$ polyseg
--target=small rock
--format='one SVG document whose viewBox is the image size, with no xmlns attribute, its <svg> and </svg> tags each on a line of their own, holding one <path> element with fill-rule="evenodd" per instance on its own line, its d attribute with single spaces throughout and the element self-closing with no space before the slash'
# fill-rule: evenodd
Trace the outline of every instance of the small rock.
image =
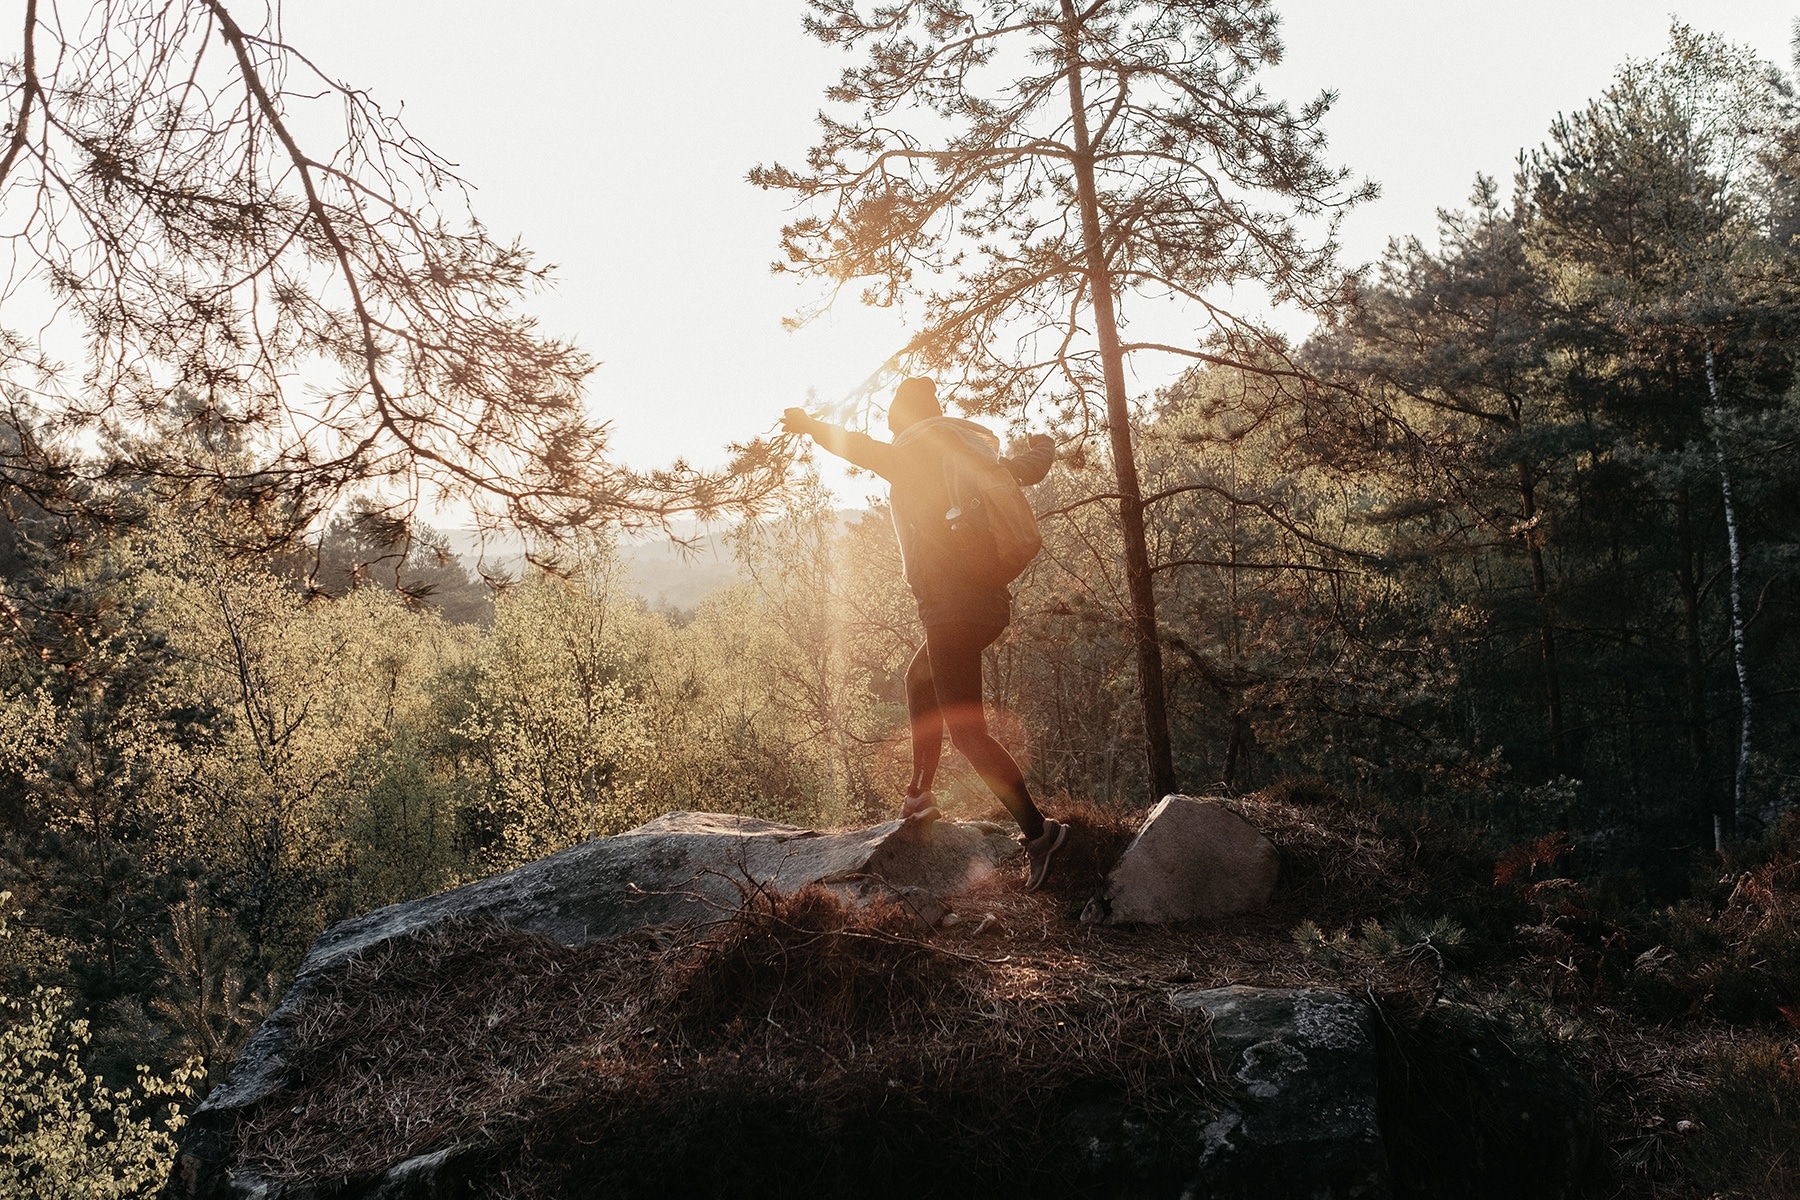
<svg viewBox="0 0 1800 1200">
<path fill-rule="evenodd" d="M 952 911 L 945 914 L 939 923 L 940 927 L 949 928 L 960 924 L 962 919 L 958 913 Z"/>
<path fill-rule="evenodd" d="M 1170 794 L 1153 809 L 1110 873 L 1105 889 L 1088 904 L 1081 917 L 1085 922 L 1154 924 L 1223 917 L 1257 910 L 1267 905 L 1279 871 L 1279 854 L 1274 844 L 1241 817 L 1217 802 Z"/>
<path fill-rule="evenodd" d="M 364 1200 L 438 1200 L 461 1194 L 465 1190 L 460 1185 L 468 1164 L 458 1161 L 469 1156 L 464 1148 L 454 1146 L 407 1160 L 387 1170 L 364 1192 Z"/>
</svg>

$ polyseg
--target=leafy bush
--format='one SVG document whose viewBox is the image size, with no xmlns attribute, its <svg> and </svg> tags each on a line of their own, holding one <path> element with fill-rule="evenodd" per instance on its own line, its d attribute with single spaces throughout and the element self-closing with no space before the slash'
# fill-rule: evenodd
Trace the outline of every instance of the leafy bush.
<svg viewBox="0 0 1800 1200">
<path fill-rule="evenodd" d="M 1768 1024 L 1781 1020 L 1784 1010 L 1800 1011 L 1800 815 L 1794 813 L 1764 841 L 1742 848 L 1696 888 L 1696 898 L 1669 908 L 1655 926 L 1658 944 L 1640 954 L 1631 975 L 1634 991 L 1646 1003 L 1663 1011 L 1705 1013 L 1739 1024 Z"/>
<path fill-rule="evenodd" d="M 90 1039 L 87 1021 L 72 1018 L 70 1001 L 60 989 L 38 988 L 28 998 L 3 1000 L 5 1027 L 0 1029 L 0 1200 L 109 1200 L 153 1194 L 168 1174 L 175 1150 L 175 1134 L 183 1124 L 182 1106 L 193 1097 L 202 1069 L 192 1063 L 163 1080 L 141 1068 L 136 1087 L 112 1088 L 85 1070 L 81 1061 Z"/>
<path fill-rule="evenodd" d="M 1329 937 L 1311 920 L 1300 923 L 1291 933 L 1292 939 L 1310 959 L 1334 970 L 1348 966 L 1423 965 L 1442 973 L 1460 953 L 1464 945 L 1465 930 L 1447 917 L 1429 919 L 1403 914 L 1385 923 L 1373 918 L 1366 919 L 1359 928 L 1343 930 Z"/>
</svg>

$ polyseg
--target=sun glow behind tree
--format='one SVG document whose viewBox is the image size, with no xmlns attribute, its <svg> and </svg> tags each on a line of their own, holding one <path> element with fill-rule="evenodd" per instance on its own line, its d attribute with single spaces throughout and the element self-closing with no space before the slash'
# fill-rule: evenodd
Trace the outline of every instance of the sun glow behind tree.
<svg viewBox="0 0 1800 1200">
<path fill-rule="evenodd" d="M 1152 574 L 1126 378 L 1126 360 L 1144 353 L 1298 379 L 1288 343 L 1234 288 L 1316 313 L 1332 306 L 1341 286 L 1333 234 L 1340 214 L 1375 191 L 1324 159 L 1327 93 L 1295 109 L 1264 91 L 1259 76 L 1282 58 L 1278 16 L 1267 0 L 1124 0 L 1114 3 L 919 0 L 871 8 L 852 0 L 811 0 L 807 29 L 822 41 L 863 52 L 832 89 L 804 168 L 758 167 L 751 181 L 794 194 L 804 213 L 783 231 L 781 269 L 816 275 L 876 306 L 921 297 L 921 325 L 900 358 L 912 369 L 950 373 L 962 383 L 964 409 L 1020 417 L 1033 406 L 1047 406 L 1065 435 L 1082 445 L 1103 435 L 1113 468 L 1118 511 L 1153 792 L 1175 791 Z M 1166 340 L 1142 337 L 1129 326 L 1134 305 L 1176 301 L 1189 331 Z"/>
</svg>

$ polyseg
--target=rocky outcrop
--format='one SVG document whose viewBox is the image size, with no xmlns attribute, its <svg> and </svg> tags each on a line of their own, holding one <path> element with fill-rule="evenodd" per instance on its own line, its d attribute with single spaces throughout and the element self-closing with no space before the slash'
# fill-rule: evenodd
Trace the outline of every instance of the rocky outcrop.
<svg viewBox="0 0 1800 1200">
<path fill-rule="evenodd" d="M 1153 809 L 1108 876 L 1106 886 L 1082 914 L 1085 921 L 1113 924 L 1154 924 L 1213 919 L 1255 911 L 1267 905 L 1279 872 L 1279 853 L 1272 842 L 1241 817 L 1218 803 L 1170 794 Z"/>
<path fill-rule="evenodd" d="M 1236 1094 L 1234 1103 L 1214 1116 L 1203 1130 L 1192 1194 L 1218 1198 L 1277 1200 L 1288 1196 L 1375 1200 L 1390 1194 L 1388 1163 L 1378 1116 L 1378 1065 L 1368 1006 L 1338 993 L 1323 990 L 1228 987 L 1175 995 L 1175 1005 L 1203 1010 L 1210 1016 L 1215 1055 Z"/>
<path fill-rule="evenodd" d="M 397 904 L 333 926 L 311 948 L 300 975 L 327 968 L 378 943 L 452 920 L 487 921 L 544 935 L 569 946 L 600 940 L 645 927 L 703 920 L 736 910 L 749 888 L 790 892 L 810 883 L 823 883 L 851 899 L 887 898 L 911 908 L 927 926 L 944 914 L 943 899 L 986 881 L 1002 863 L 1017 855 L 1018 847 L 1006 828 L 990 823 L 941 822 L 925 835 L 897 821 L 832 834 L 733 815 L 675 812 L 613 837 L 585 842 L 509 872 L 421 900 Z"/>
<path fill-rule="evenodd" d="M 862 967 L 852 957 L 808 960 L 827 926 L 795 926 L 761 960 L 733 941 L 746 915 L 695 938 L 614 939 L 648 928 L 726 922 L 748 897 L 823 886 L 853 904 L 882 898 L 934 923 L 951 898 L 992 878 L 1016 852 L 1010 829 L 984 823 L 903 826 L 898 821 L 829 835 L 740 817 L 675 813 L 617 837 L 585 843 L 521 869 L 420 901 L 399 904 L 329 929 L 314 946 L 282 1003 L 185 1130 L 167 1195 L 175 1200 L 445 1200 L 487 1193 L 520 1170 L 548 1195 L 1128 1195 L 1143 1200 L 1382 1200 L 1393 1195 L 1571 1195 L 1591 1138 L 1591 1099 L 1551 1055 L 1521 1058 L 1499 1024 L 1459 1005 L 1400 1023 L 1410 1042 L 1363 1000 L 1315 987 L 1162 991 L 1065 954 L 1039 960 L 1039 933 L 987 950 L 991 942 L 926 944 L 888 911 L 843 945 L 886 949 Z M 347 1105 L 335 1073 L 365 1045 L 400 1046 L 433 1071 L 468 1054 L 494 1064 L 463 1079 L 537 1080 L 467 1124 L 450 1123 L 422 1141 L 408 1111 L 405 1135 L 377 1147 L 347 1174 L 281 1182 L 238 1166 L 240 1129 L 283 1129 L 288 1113 L 351 1113 L 334 1137 L 396 1099 L 393 1076 L 371 1055 L 350 1075 L 375 1105 Z M 1118 904 L 1161 863 L 1164 883 L 1179 892 L 1181 845 L 1201 860 L 1189 873 L 1217 906 L 1267 896 L 1275 870 L 1260 835 L 1218 805 L 1170 796 L 1143 826 L 1107 894 Z M 603 974 L 576 974 L 580 960 L 646 963 L 648 971 L 717 943 L 728 1005 L 711 1017 L 649 1005 L 667 975 L 635 991 L 605 992 Z M 594 997 L 616 1026 L 577 1023 L 554 1044 L 580 1071 L 551 1087 L 506 1033 L 509 1011 L 470 981 L 503 978 L 517 982 L 518 1012 L 556 1013 Z M 781 984 L 865 968 L 878 985 L 844 1011 L 876 1015 L 823 1030 L 826 992 L 773 1009 L 754 972 L 764 961 Z M 466 959 L 450 975 L 406 975 L 426 946 L 448 946 Z M 492 944 L 527 945 L 553 962 L 511 977 Z M 320 1015 L 352 990 L 367 1002 L 319 1042 Z M 903 1030 L 882 1002 L 910 979 L 916 1025 Z M 1023 1183 L 994 1175 L 995 1140 L 1038 1175 Z M 400 1003 L 416 1016 L 373 1036 L 364 1022 Z M 1066 931 L 1091 948 L 1146 935 Z M 883 1040 L 912 1037 L 915 1057 L 881 1058 Z M 494 925 L 590 950 L 564 951 Z M 400 970 L 385 992 L 370 988 L 380 971 Z M 1080 1034 L 1059 1042 L 1065 1016 Z M 1205 939 L 1204 928 L 1166 935 Z"/>
<path fill-rule="evenodd" d="M 886 899 L 907 907 L 929 926 L 945 913 L 945 899 L 985 882 L 1019 850 L 1008 828 L 985 822 L 939 822 L 925 830 L 896 821 L 831 834 L 732 815 L 676 812 L 622 834 L 582 843 L 512 871 L 428 898 L 396 904 L 331 927 L 313 945 L 283 1000 L 247 1044 L 225 1082 L 211 1092 L 189 1123 L 166 1195 L 182 1197 L 272 1196 L 260 1181 L 231 1178 L 229 1136 L 236 1119 L 280 1089 L 290 1077 L 287 1056 L 293 1022 L 306 1004 L 320 975 L 384 942 L 454 922 L 482 922 L 537 933 L 567 945 L 582 945 L 653 926 L 682 925 L 723 918 L 756 889 L 789 892 L 820 883 L 852 901 Z M 382 1195 L 427 1195 L 443 1164 L 402 1164 Z"/>
</svg>

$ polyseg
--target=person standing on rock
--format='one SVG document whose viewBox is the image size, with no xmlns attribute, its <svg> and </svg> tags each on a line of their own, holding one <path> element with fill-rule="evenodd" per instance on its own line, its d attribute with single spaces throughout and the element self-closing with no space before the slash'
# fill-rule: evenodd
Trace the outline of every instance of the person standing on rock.
<svg viewBox="0 0 1800 1200">
<path fill-rule="evenodd" d="M 989 732 L 983 704 L 982 655 L 1011 622 L 1011 596 L 1007 586 L 1037 548 L 1035 524 L 1017 488 L 1041 482 L 1055 459 L 1054 441 L 1034 434 L 1023 452 L 1003 458 L 998 437 L 978 423 L 944 416 L 931 378 L 912 377 L 899 384 L 886 417 L 892 443 L 810 417 L 802 408 L 786 409 L 783 431 L 812 437 L 821 447 L 886 480 L 906 579 L 917 600 L 925 636 L 905 675 L 914 765 L 901 815 L 922 824 L 938 818 L 932 790 L 945 732 L 1019 824 L 1027 861 L 1026 888 L 1033 891 L 1044 882 L 1054 855 L 1069 835 L 1066 824 L 1044 817 L 1034 803 L 1017 762 Z"/>
</svg>

